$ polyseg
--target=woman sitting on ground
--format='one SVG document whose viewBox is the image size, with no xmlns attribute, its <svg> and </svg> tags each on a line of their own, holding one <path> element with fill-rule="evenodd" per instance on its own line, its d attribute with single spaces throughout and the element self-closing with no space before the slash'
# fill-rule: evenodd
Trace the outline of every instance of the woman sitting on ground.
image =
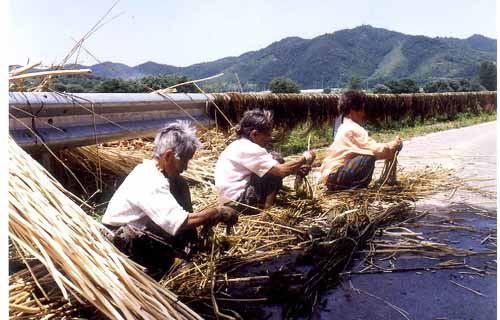
<svg viewBox="0 0 500 320">
<path fill-rule="evenodd" d="M 399 137 L 388 143 L 378 143 L 373 139 L 368 136 L 368 132 L 361 126 L 366 121 L 366 115 L 364 109 L 367 101 L 367 97 L 363 92 L 351 90 L 344 93 L 341 97 L 339 103 L 340 112 L 344 115 L 344 119 L 338 130 L 333 142 L 329 149 L 328 154 L 323 161 L 320 171 L 321 173 L 321 182 L 331 191 L 349 189 L 366 188 L 371 181 L 376 160 L 384 160 L 393 159 L 394 155 L 397 150 L 401 150 L 403 143 Z"/>
<path fill-rule="evenodd" d="M 273 127 L 273 121 L 271 112 L 267 110 L 254 109 L 245 112 L 236 129 L 238 139 L 231 143 L 222 153 L 216 164 L 215 177 L 215 184 L 220 204 L 231 203 L 240 210 L 250 207 L 267 208 L 271 207 L 282 184 L 282 179 L 287 176 L 300 170 L 302 174 L 307 174 L 310 170 L 310 165 L 303 166 L 307 163 L 311 164 L 315 157 L 313 152 L 304 152 L 303 156 L 296 160 L 285 162 L 268 152 L 264 148 L 270 140 Z"/>
<path fill-rule="evenodd" d="M 196 227 L 204 225 L 212 225 L 222 222 L 228 224 L 234 224 L 237 220 L 237 214 L 234 209 L 221 206 L 214 208 L 208 208 L 197 212 L 193 212 L 189 187 L 186 182 L 180 175 L 187 167 L 200 143 L 195 133 L 195 129 L 184 122 L 178 122 L 167 125 L 157 135 L 154 142 L 155 146 L 153 159 L 146 159 L 134 168 L 117 190 L 111 199 L 102 220 L 103 224 L 115 232 L 107 235 L 116 247 L 134 261 L 145 267 L 145 271 L 155 279 L 159 279 L 170 267 L 176 257 L 185 257 L 191 247 L 198 243 Z"/>
</svg>

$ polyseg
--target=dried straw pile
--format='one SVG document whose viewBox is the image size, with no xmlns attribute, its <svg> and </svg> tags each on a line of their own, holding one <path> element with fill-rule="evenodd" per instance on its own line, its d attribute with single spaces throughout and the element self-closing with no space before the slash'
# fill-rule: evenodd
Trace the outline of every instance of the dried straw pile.
<svg viewBox="0 0 500 320">
<path fill-rule="evenodd" d="M 102 175 L 110 177 L 124 177 L 145 159 L 151 159 L 154 146 L 151 138 L 140 138 L 127 141 L 122 141 L 91 146 L 87 146 L 64 150 L 59 152 L 59 157 L 69 163 L 72 168 L 85 172 L 93 176 L 95 180 L 102 179 Z M 213 188 L 214 174 L 214 165 L 218 156 L 226 145 L 228 140 L 220 131 L 212 130 L 202 130 L 198 128 L 199 135 L 202 142 L 202 147 L 197 150 L 194 157 L 189 163 L 188 169 L 182 174 L 188 181 L 201 184 L 207 188 Z"/>
<path fill-rule="evenodd" d="M 211 230 L 204 230 L 205 250 L 195 255 L 191 263 L 178 265 L 162 279 L 162 284 L 178 294 L 199 310 L 222 316 L 218 305 L 231 309 L 238 309 L 239 301 L 269 301 L 272 297 L 268 290 L 276 283 L 273 275 L 253 274 L 247 270 L 260 261 L 271 262 L 292 252 L 315 256 L 312 269 L 307 273 L 294 271 L 287 274 L 282 283 L 294 283 L 300 288 L 296 296 L 301 297 L 303 305 L 311 304 L 325 279 L 341 272 L 354 252 L 362 247 L 371 237 L 378 227 L 400 221 L 408 211 L 407 201 L 413 201 L 440 191 L 462 187 L 463 183 L 452 176 L 450 172 L 437 168 L 419 171 L 399 172 L 398 176 L 401 183 L 398 187 L 362 190 L 325 195 L 316 187 L 315 198 L 311 200 L 297 199 L 290 190 L 282 195 L 276 207 L 252 216 L 244 216 L 229 233 L 221 226 Z M 77 159 L 91 172 L 95 172 L 99 162 L 102 169 L 112 174 L 125 175 L 145 158 L 149 158 L 152 145 L 148 140 L 137 140 L 126 142 L 87 147 L 67 151 L 67 159 Z M 214 204 L 216 197 L 213 187 L 213 170 L 217 157 L 229 140 L 219 131 L 211 130 L 202 133 L 203 146 L 190 163 L 187 177 L 193 182 L 202 182 L 191 187 L 195 210 Z M 447 247 L 429 243 L 412 244 L 430 250 L 437 255 L 453 252 Z M 248 287 L 258 293 L 249 295 Z M 245 285 L 248 290 L 234 290 Z M 285 181 L 289 187 L 293 181 Z M 395 95 L 385 95 L 387 99 Z M 199 171 L 189 171 L 199 167 Z M 317 255 L 318 247 L 322 253 Z M 210 307 L 207 311 L 207 302 Z"/>
<path fill-rule="evenodd" d="M 400 172 L 399 179 L 401 183 L 397 188 L 370 189 L 353 192 L 348 191 L 327 195 L 316 191 L 316 198 L 311 200 L 296 199 L 290 190 L 281 196 L 276 206 L 255 215 L 241 217 L 239 223 L 228 233 L 223 226 L 217 226 L 213 232 L 208 234 L 207 250 L 196 255 L 191 262 L 174 269 L 162 279 L 162 284 L 176 292 L 182 298 L 199 306 L 210 300 L 214 311 L 219 313 L 217 303 L 222 304 L 227 309 L 239 310 L 241 301 L 254 302 L 271 301 L 273 288 L 276 284 L 276 274 L 256 274 L 249 271 L 261 261 L 270 263 L 281 256 L 297 253 L 314 256 L 311 270 L 307 273 L 294 270 L 285 274 L 280 281 L 282 291 L 289 292 L 292 284 L 299 287 L 295 289 L 294 300 L 282 302 L 294 304 L 299 300 L 301 308 L 312 304 L 317 291 L 321 289 L 326 279 L 342 271 L 356 250 L 360 248 L 371 238 L 378 227 L 405 219 L 410 214 L 408 201 L 416 200 L 430 194 L 459 185 L 460 181 L 451 179 L 450 172 L 440 169 L 428 169 L 412 172 Z M 240 290 L 243 284 L 246 290 Z"/>
<path fill-rule="evenodd" d="M 101 225 L 85 214 L 81 208 L 67 196 L 63 187 L 10 138 L 9 143 L 9 236 L 18 253 L 23 257 L 32 257 L 40 262 L 49 274 L 40 276 L 39 272 L 30 272 L 34 282 L 54 282 L 60 294 L 65 300 L 91 304 L 109 319 L 164 319 L 200 319 L 195 313 L 177 300 L 176 296 L 159 285 L 141 271 L 139 267 L 118 251 L 100 232 Z M 38 319 L 47 313 L 47 309 L 41 303 L 34 306 L 32 301 L 13 294 L 20 284 L 18 274 L 11 277 L 11 297 L 15 297 L 10 306 L 11 318 L 18 318 L 28 316 Z M 42 295 L 37 300 L 48 297 L 42 285 L 36 284 Z M 32 284 L 27 283 L 27 288 L 35 288 Z M 38 293 L 31 291 L 28 296 Z"/>
<path fill-rule="evenodd" d="M 24 319 L 31 316 L 32 318 L 55 319 L 65 317 L 75 317 L 82 314 L 82 306 L 78 302 L 73 295 L 69 295 L 69 300 L 65 299 L 47 269 L 40 263 L 35 263 L 31 262 L 30 269 L 24 269 L 15 273 L 9 277 L 9 297 L 10 319 Z M 44 289 L 39 289 L 39 286 Z"/>
<path fill-rule="evenodd" d="M 205 249 L 195 255 L 190 263 L 177 265 L 162 279 L 161 284 L 175 292 L 198 311 L 208 312 L 203 316 L 238 317 L 234 310 L 239 310 L 241 301 L 256 302 L 269 301 L 273 299 L 272 287 L 276 285 L 276 273 L 263 274 L 250 271 L 260 261 L 268 263 L 292 253 L 314 257 L 311 270 L 307 272 L 293 270 L 281 275 L 280 282 L 284 291 L 292 285 L 296 286 L 293 299 L 284 303 L 300 300 L 298 305 L 305 306 L 313 304 L 317 292 L 328 279 L 330 284 L 338 280 L 355 251 L 361 249 L 379 227 L 399 222 L 410 214 L 408 203 L 443 190 L 451 190 L 463 187 L 463 182 L 454 177 L 451 172 L 438 168 L 428 168 L 417 171 L 404 171 L 397 173 L 401 184 L 397 187 L 384 187 L 325 195 L 314 185 L 316 198 L 309 200 L 299 199 L 289 190 L 282 195 L 275 207 L 255 215 L 241 217 L 240 222 L 229 231 L 220 225 L 212 230 L 201 230 L 205 241 Z M 203 133 L 204 146 L 197 153 L 195 161 L 202 161 L 201 169 L 205 175 L 194 177 L 191 181 L 205 181 L 207 185 L 197 184 L 191 188 L 195 208 L 199 209 L 213 204 L 217 198 L 212 187 L 213 173 L 207 174 L 214 167 L 217 156 L 229 140 L 215 131 Z M 102 145 L 98 150 L 102 169 L 119 174 L 126 174 L 145 157 L 150 157 L 151 142 L 141 140 Z M 438 256 L 455 253 L 462 255 L 446 246 L 428 242 L 419 242 L 410 244 Z M 83 154 L 81 160 L 91 172 L 97 168 L 97 157 Z M 389 249 L 374 245 L 379 250 L 398 252 L 397 246 Z M 116 155 L 108 160 L 107 149 Z M 96 150 L 95 146 L 85 148 Z M 75 157 L 72 150 L 69 157 Z M 246 290 L 238 290 L 243 286 Z"/>
<path fill-rule="evenodd" d="M 208 109 L 208 115 L 218 120 L 218 125 L 226 129 L 228 125 L 221 114 L 221 110 L 232 122 L 238 122 L 244 112 L 249 109 L 258 108 L 273 110 L 276 125 L 285 129 L 290 129 L 303 122 L 307 119 L 311 119 L 313 125 L 319 125 L 329 123 L 339 114 L 338 103 L 340 95 L 336 94 L 267 94 L 237 93 L 233 92 L 221 94 L 212 94 L 220 111 L 212 104 Z M 367 112 L 372 120 L 382 121 L 410 119 L 412 121 L 427 119 L 434 117 L 443 117 L 450 120 L 456 113 L 467 112 L 477 113 L 483 111 L 487 112 L 496 110 L 496 91 L 491 92 L 439 93 L 399 94 L 368 94 Z"/>
</svg>

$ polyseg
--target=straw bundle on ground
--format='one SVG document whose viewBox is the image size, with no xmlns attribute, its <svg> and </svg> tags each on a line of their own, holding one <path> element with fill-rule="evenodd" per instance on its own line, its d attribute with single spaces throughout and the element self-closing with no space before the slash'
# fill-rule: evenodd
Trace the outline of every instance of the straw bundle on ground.
<svg viewBox="0 0 500 320">
<path fill-rule="evenodd" d="M 228 124 L 220 112 L 221 110 L 232 122 L 238 122 L 246 110 L 257 108 L 273 110 L 276 125 L 285 129 L 292 129 L 298 124 L 310 119 L 314 125 L 331 123 L 334 118 L 339 115 L 338 104 L 340 95 L 336 94 L 276 94 L 242 93 L 231 92 L 222 94 L 212 94 L 220 111 L 213 105 L 209 105 L 208 112 L 210 117 L 217 119 L 219 126 L 227 128 Z M 414 121 L 428 119 L 433 117 L 451 119 L 458 113 L 465 112 L 477 113 L 483 111 L 489 112 L 496 109 L 496 91 L 486 92 L 436 93 L 401 94 L 368 94 L 368 103 L 365 110 L 372 120 L 381 121 L 395 120 L 400 121 L 404 119 L 408 121 Z"/>
<path fill-rule="evenodd" d="M 162 284 L 177 293 L 205 316 L 238 316 L 232 311 L 239 310 L 241 301 L 255 302 L 270 301 L 277 297 L 272 293 L 278 279 L 282 291 L 288 291 L 294 284 L 294 299 L 282 303 L 298 302 L 302 307 L 312 303 L 317 292 L 332 274 L 334 281 L 355 252 L 363 247 L 378 227 L 400 221 L 408 210 L 407 200 L 413 201 L 440 191 L 463 187 L 463 183 L 454 177 L 451 172 L 438 168 L 428 168 L 423 170 L 402 172 L 398 174 L 400 182 L 399 186 L 341 192 L 325 195 L 316 188 L 316 198 L 309 200 L 297 199 L 292 192 L 283 193 L 275 207 L 255 215 L 241 217 L 240 222 L 229 231 L 221 226 L 200 232 L 205 240 L 204 249 L 193 256 L 190 263 L 177 265 L 162 279 Z M 270 264 L 290 254 L 314 257 L 308 259 L 314 261 L 309 272 L 292 269 L 284 273 L 280 271 L 255 272 L 255 266 L 260 262 Z M 152 148 L 151 143 L 140 141 L 105 144 L 103 148 L 114 148 L 117 155 L 110 163 L 115 166 L 123 164 L 127 173 L 135 166 L 132 154 Z M 217 156 L 229 140 L 221 136 L 211 140 L 209 131 L 204 139 L 204 146 L 197 153 L 196 157 L 205 157 L 202 171 L 214 167 Z M 196 210 L 213 204 L 217 198 L 213 189 L 197 184 L 190 189 Z M 411 244 L 430 256 L 458 255 L 462 256 L 468 252 L 459 252 L 445 245 L 420 241 Z M 101 164 L 104 169 L 106 153 L 99 150 Z M 87 154 L 86 163 L 93 163 L 92 170 L 96 168 L 96 156 L 92 162 Z M 399 248 L 392 248 L 395 255 Z M 379 251 L 384 246 L 375 246 Z M 401 246 L 409 246 L 402 241 Z M 290 181 L 286 181 L 286 185 L 291 185 Z"/>
<path fill-rule="evenodd" d="M 177 300 L 176 296 L 162 287 L 142 272 L 140 268 L 117 250 L 101 233 L 102 226 L 84 213 L 80 207 L 68 198 L 62 186 L 42 167 L 10 139 L 9 144 L 9 236 L 19 253 L 24 257 L 31 256 L 40 262 L 47 270 L 64 299 L 69 300 L 73 298 L 83 303 L 91 304 L 109 319 L 200 319 L 195 313 Z M 24 313 L 15 304 L 11 306 L 11 316 L 25 315 L 40 319 L 33 308 Z M 33 279 L 36 280 L 36 274 L 32 273 Z"/>
<path fill-rule="evenodd" d="M 68 301 L 63 297 L 54 280 L 43 265 L 39 262 L 35 263 L 32 262 L 29 269 L 24 269 L 15 273 L 9 277 L 9 297 L 10 319 L 25 319 L 29 317 L 40 319 L 60 319 L 64 317 L 72 317 L 81 316 L 84 308 L 71 294 Z"/>
<path fill-rule="evenodd" d="M 236 304 L 231 302 L 242 298 L 251 301 L 270 301 L 272 294 L 268 292 L 274 284 L 274 276 L 257 274 L 246 271 L 260 261 L 268 263 L 293 252 L 303 254 L 314 251 L 319 242 L 324 250 L 333 250 L 332 259 L 324 261 L 320 258 L 316 258 L 317 264 L 309 274 L 293 271 L 286 283 L 299 283 L 301 295 L 306 299 L 300 303 L 309 303 L 322 281 L 318 280 L 333 273 L 342 271 L 340 267 L 345 265 L 352 254 L 379 225 L 392 220 L 397 221 L 408 208 L 400 203 L 406 200 L 414 200 L 436 192 L 446 186 L 454 185 L 458 186 L 458 182 L 451 183 L 450 172 L 440 169 L 428 169 L 421 171 L 399 173 L 400 186 L 380 189 L 374 188 L 352 192 L 340 192 L 330 195 L 325 195 L 315 186 L 316 198 L 311 200 L 297 199 L 292 192 L 286 192 L 278 200 L 277 205 L 256 215 L 241 217 L 239 223 L 228 233 L 223 226 L 201 232 L 205 242 L 205 249 L 193 256 L 191 263 L 181 265 L 173 268 L 172 272 L 164 277 L 162 284 L 175 292 L 201 310 L 207 312 L 207 317 L 217 311 L 217 304 L 229 308 L 237 308 Z M 124 173 L 135 167 L 134 159 L 131 155 L 144 149 L 151 149 L 152 145 L 143 141 L 131 141 L 104 145 L 99 151 L 102 168 L 108 162 L 107 155 L 103 150 L 109 148 L 118 154 L 109 163 L 114 165 L 123 164 L 127 168 Z M 209 155 L 202 169 L 215 167 L 216 157 L 228 141 L 221 135 L 210 140 L 211 133 L 207 136 L 203 136 L 204 145 L 197 153 L 196 157 Z M 190 188 L 195 208 L 199 209 L 212 205 L 216 200 L 214 189 L 198 184 Z M 258 294 L 248 294 L 256 287 L 266 288 Z M 86 155 L 87 163 L 92 162 L 95 169 L 97 161 Z M 251 286 L 245 290 L 234 290 L 243 284 Z M 214 310 L 206 309 L 205 302 L 212 301 L 210 305 Z M 359 246 L 346 239 L 354 239 L 360 242 Z M 292 182 L 287 179 L 284 184 L 291 186 Z M 137 163 L 145 156 L 139 156 Z M 316 270 L 326 270 L 329 272 L 320 272 Z M 122 169 L 115 169 L 116 174 Z"/>
</svg>

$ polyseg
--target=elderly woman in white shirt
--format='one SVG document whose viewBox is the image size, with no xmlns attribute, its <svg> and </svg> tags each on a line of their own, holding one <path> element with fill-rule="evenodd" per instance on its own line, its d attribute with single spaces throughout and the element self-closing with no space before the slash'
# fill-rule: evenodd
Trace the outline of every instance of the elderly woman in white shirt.
<svg viewBox="0 0 500 320">
<path fill-rule="evenodd" d="M 298 159 L 284 163 L 278 160 L 264 148 L 270 140 L 273 127 L 273 121 L 271 112 L 267 110 L 254 109 L 245 112 L 236 129 L 238 139 L 232 142 L 222 153 L 216 164 L 215 175 L 215 184 L 220 204 L 229 204 L 240 211 L 247 207 L 268 208 L 274 203 L 277 194 L 282 185 L 282 179 L 287 176 L 300 170 L 303 174 L 307 174 L 315 157 L 314 152 L 304 152 L 303 156 Z"/>
<path fill-rule="evenodd" d="M 193 213 L 190 194 L 188 185 L 180 175 L 187 167 L 189 161 L 193 156 L 200 143 L 193 128 L 185 122 L 176 122 L 168 125 L 157 134 L 154 142 L 155 146 L 153 159 L 145 159 L 142 163 L 135 167 L 116 191 L 110 201 L 102 220 L 103 224 L 114 231 L 113 243 L 133 260 L 147 268 L 146 272 L 155 277 L 161 277 L 170 266 L 175 256 L 186 250 L 188 243 L 197 241 L 196 226 L 215 224 L 220 222 L 233 223 L 237 220 L 236 212 L 228 207 L 211 208 Z"/>
</svg>

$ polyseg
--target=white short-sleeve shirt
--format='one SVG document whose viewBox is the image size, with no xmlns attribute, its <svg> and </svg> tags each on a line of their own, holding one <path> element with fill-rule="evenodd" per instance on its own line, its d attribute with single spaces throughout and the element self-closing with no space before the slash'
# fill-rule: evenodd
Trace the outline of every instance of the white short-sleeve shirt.
<svg viewBox="0 0 500 320">
<path fill-rule="evenodd" d="M 229 145 L 221 154 L 216 164 L 215 173 L 215 184 L 218 197 L 219 203 L 225 203 L 231 200 L 237 200 L 244 190 L 250 179 L 251 174 L 253 173 L 260 177 L 264 176 L 270 169 L 279 163 L 265 149 L 253 142 L 245 138 L 240 138 Z"/>
<path fill-rule="evenodd" d="M 151 219 L 156 224 L 174 237 L 187 218 L 188 212 L 183 209 L 171 193 L 168 179 L 164 176 L 156 165 L 156 160 L 144 160 L 142 164 L 137 165 L 116 191 L 109 203 L 106 211 L 101 222 L 114 226 L 119 226 L 130 223 L 138 227 L 143 227 Z"/>
</svg>

